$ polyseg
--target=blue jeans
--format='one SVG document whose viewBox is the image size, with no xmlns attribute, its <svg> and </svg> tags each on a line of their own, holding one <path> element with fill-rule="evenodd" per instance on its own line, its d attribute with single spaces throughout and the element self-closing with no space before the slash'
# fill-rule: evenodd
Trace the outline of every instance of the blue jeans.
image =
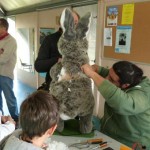
<svg viewBox="0 0 150 150">
<path fill-rule="evenodd" d="M 17 101 L 13 91 L 13 80 L 11 78 L 3 76 L 0 75 L 0 109 L 3 113 L 3 107 L 2 92 L 3 92 L 5 97 L 9 112 L 12 118 L 16 121 L 18 121 L 18 112 Z"/>
</svg>

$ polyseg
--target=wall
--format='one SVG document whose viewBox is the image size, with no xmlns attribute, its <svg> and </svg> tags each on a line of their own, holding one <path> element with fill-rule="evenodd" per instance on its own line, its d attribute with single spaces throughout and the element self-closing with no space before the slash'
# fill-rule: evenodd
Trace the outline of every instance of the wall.
<svg viewBox="0 0 150 150">
<path fill-rule="evenodd" d="M 99 32 L 99 36 L 97 33 L 98 40 L 97 39 L 97 44 L 96 51 L 100 51 L 100 58 L 98 60 L 98 64 L 109 67 L 111 67 L 111 65 L 115 62 L 119 60 L 104 58 L 103 55 L 103 47 L 104 49 L 103 42 L 103 32 L 104 26 L 105 12 L 106 6 L 113 6 L 121 4 L 132 3 L 139 2 L 150 1 L 150 0 L 106 0 L 102 1 L 104 0 L 99 0 L 99 14 L 101 14 L 100 18 L 98 19 L 99 21 L 98 20 L 98 25 L 100 28 L 101 29 L 97 28 L 97 32 L 98 34 Z M 146 64 L 137 62 L 133 62 L 135 63 L 142 68 L 146 76 L 150 77 L 150 64 Z"/>
<path fill-rule="evenodd" d="M 20 14 L 16 16 L 16 29 L 19 28 L 34 28 L 35 32 L 35 49 L 37 49 L 37 35 L 36 37 L 37 33 L 36 35 L 37 31 L 37 12 L 33 12 L 33 13 Z M 17 68 L 17 78 L 24 83 L 25 83 L 31 86 L 32 87 L 36 87 L 36 81 L 37 83 L 36 78 L 34 73 L 27 72 L 21 69 Z"/>
<path fill-rule="evenodd" d="M 43 28 L 55 28 L 56 32 L 58 30 L 59 26 L 57 23 L 56 18 L 60 17 L 60 15 L 64 8 L 56 8 L 58 9 L 53 9 L 49 10 L 41 11 L 38 12 L 38 29 L 42 27 Z M 36 75 L 38 76 L 36 76 L 38 80 L 37 85 L 38 87 L 42 82 L 43 84 L 44 78 L 39 76 L 39 74 Z M 38 48 L 36 52 L 36 56 L 37 56 L 38 50 L 40 46 L 38 41 Z M 40 35 L 37 36 L 40 37 Z M 39 32 L 38 33 L 39 35 Z M 39 42 L 39 39 L 38 40 Z"/>
<path fill-rule="evenodd" d="M 97 38 L 96 50 L 97 54 L 96 63 L 105 67 L 109 67 L 109 69 L 112 65 L 114 63 L 119 60 L 104 58 L 103 55 L 103 47 L 104 49 L 103 40 L 103 33 L 105 16 L 105 12 L 106 6 L 113 6 L 121 4 L 137 2 L 150 1 L 150 0 L 99 0 L 98 5 L 98 14 L 97 29 Z M 98 110 L 98 116 L 101 117 L 103 116 L 104 105 L 104 101 L 105 101 L 102 96 L 101 97 L 99 93 L 97 93 L 98 96 L 96 97 L 100 100 L 99 102 L 99 106 L 97 110 Z M 150 79 L 150 64 L 141 64 L 143 63 L 133 62 L 143 69 L 145 75 L 149 77 Z"/>
<path fill-rule="evenodd" d="M 38 50 L 40 45 L 39 44 L 39 28 L 42 27 L 50 28 L 52 27 L 56 29 L 57 30 L 59 26 L 56 23 L 56 16 L 60 16 L 61 12 L 62 12 L 63 8 L 59 8 L 61 9 L 56 9 L 41 11 L 34 12 L 32 13 L 28 13 L 16 15 L 16 29 L 19 28 L 34 28 L 35 32 L 35 36 L 34 34 L 35 40 L 35 59 L 37 56 Z M 32 87 L 38 87 L 43 81 L 44 83 L 44 78 L 40 77 L 36 71 L 34 72 L 36 73 L 27 72 L 21 69 L 17 68 L 17 78 L 28 85 L 30 85 Z"/>
<path fill-rule="evenodd" d="M 35 35 L 35 47 L 36 53 L 35 52 L 36 56 L 38 51 L 39 45 L 39 31 L 39 27 L 51 27 L 58 28 L 58 25 L 56 25 L 55 18 L 57 16 L 62 12 L 63 8 L 59 8 L 61 9 L 55 9 L 42 11 L 26 14 L 17 15 L 16 18 L 16 27 L 34 27 L 36 32 Z M 97 31 L 96 40 L 96 63 L 105 67 L 111 67 L 113 63 L 114 63 L 119 60 L 109 59 L 107 57 L 107 59 L 103 57 L 103 32 L 104 26 L 105 10 L 106 6 L 116 5 L 119 4 L 135 2 L 141 1 L 143 0 L 99 0 L 98 3 L 97 22 L 97 26 L 96 33 Z M 43 78 L 39 77 L 37 73 L 33 74 L 27 72 L 21 71 L 23 70 L 18 70 L 18 75 L 19 79 L 31 86 L 37 87 L 37 81 L 39 84 L 43 82 L 44 80 Z M 98 116 L 102 117 L 103 115 L 104 104 L 104 100 L 101 96 L 97 90 L 96 86 L 95 88 L 95 96 L 97 101 L 96 110 L 96 115 L 98 111 Z M 150 65 L 146 64 L 136 63 L 138 65 L 142 68 L 145 73 L 146 76 L 150 77 Z M 35 79 L 39 78 L 38 79 L 38 80 Z"/>
<path fill-rule="evenodd" d="M 45 28 L 55 28 L 56 30 L 60 27 L 59 26 L 56 22 L 56 17 L 58 18 L 64 8 L 58 8 L 56 9 L 55 9 L 39 11 L 32 13 L 21 14 L 16 16 L 16 29 L 19 28 L 34 28 L 35 30 L 35 59 L 37 56 L 40 45 L 39 40 L 40 35 L 39 31 L 40 27 Z M 77 7 L 73 8 L 82 16 L 88 11 L 92 12 L 93 16 L 93 22 L 92 29 L 90 30 L 92 34 L 90 36 L 90 40 L 92 40 L 90 50 L 89 48 L 90 54 L 90 60 L 94 61 L 95 57 L 95 43 L 96 25 L 97 17 L 96 19 L 97 11 L 97 5 L 95 4 L 96 5 L 92 5 L 92 8 L 89 4 L 88 6 Z M 17 69 L 18 79 L 29 85 L 34 87 L 38 87 L 40 84 L 44 82 L 44 78 L 42 77 L 35 71 L 35 74 L 27 72 L 23 70 Z M 83 12 L 82 10 L 84 9 L 85 11 Z M 25 79 L 27 78 L 28 80 Z"/>
</svg>

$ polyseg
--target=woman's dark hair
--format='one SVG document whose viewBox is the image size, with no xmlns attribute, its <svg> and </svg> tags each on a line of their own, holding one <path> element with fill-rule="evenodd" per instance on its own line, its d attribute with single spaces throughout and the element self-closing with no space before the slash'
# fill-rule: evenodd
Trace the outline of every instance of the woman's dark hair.
<svg viewBox="0 0 150 150">
<path fill-rule="evenodd" d="M 20 124 L 22 128 L 22 139 L 27 139 L 25 138 L 31 139 L 36 136 L 41 136 L 50 128 L 58 123 L 59 118 L 58 105 L 58 101 L 51 95 L 48 92 L 40 90 L 35 92 L 26 98 L 21 105 L 20 112 Z"/>
<path fill-rule="evenodd" d="M 113 69 L 117 75 L 118 75 L 120 79 L 120 82 L 121 86 L 123 84 L 130 84 L 129 88 L 130 87 L 132 87 L 138 84 L 139 84 L 142 79 L 143 75 L 143 70 L 134 64 L 130 62 L 126 61 L 120 61 L 118 62 L 113 65 Z"/>
</svg>

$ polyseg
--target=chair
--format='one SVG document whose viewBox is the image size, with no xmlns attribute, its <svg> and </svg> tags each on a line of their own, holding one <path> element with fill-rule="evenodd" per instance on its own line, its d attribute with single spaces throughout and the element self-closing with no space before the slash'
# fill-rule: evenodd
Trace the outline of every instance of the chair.
<svg viewBox="0 0 150 150">
<path fill-rule="evenodd" d="M 20 62 L 23 70 L 28 69 L 29 69 L 30 72 L 32 72 L 32 65 L 31 64 L 23 63 L 21 59 L 20 58 Z"/>
</svg>

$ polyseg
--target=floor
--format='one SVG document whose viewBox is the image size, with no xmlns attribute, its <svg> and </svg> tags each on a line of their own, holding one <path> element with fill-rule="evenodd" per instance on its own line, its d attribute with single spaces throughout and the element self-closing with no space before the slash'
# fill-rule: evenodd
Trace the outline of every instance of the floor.
<svg viewBox="0 0 150 150">
<path fill-rule="evenodd" d="M 18 109 L 19 111 L 20 107 L 20 106 L 22 102 L 27 96 L 35 91 L 36 91 L 36 89 L 27 85 L 16 79 L 14 81 L 14 92 L 17 99 Z M 4 113 L 5 115 L 9 115 L 9 113 L 6 103 L 6 101 L 3 95 L 3 104 L 4 102 L 3 107 Z"/>
</svg>

